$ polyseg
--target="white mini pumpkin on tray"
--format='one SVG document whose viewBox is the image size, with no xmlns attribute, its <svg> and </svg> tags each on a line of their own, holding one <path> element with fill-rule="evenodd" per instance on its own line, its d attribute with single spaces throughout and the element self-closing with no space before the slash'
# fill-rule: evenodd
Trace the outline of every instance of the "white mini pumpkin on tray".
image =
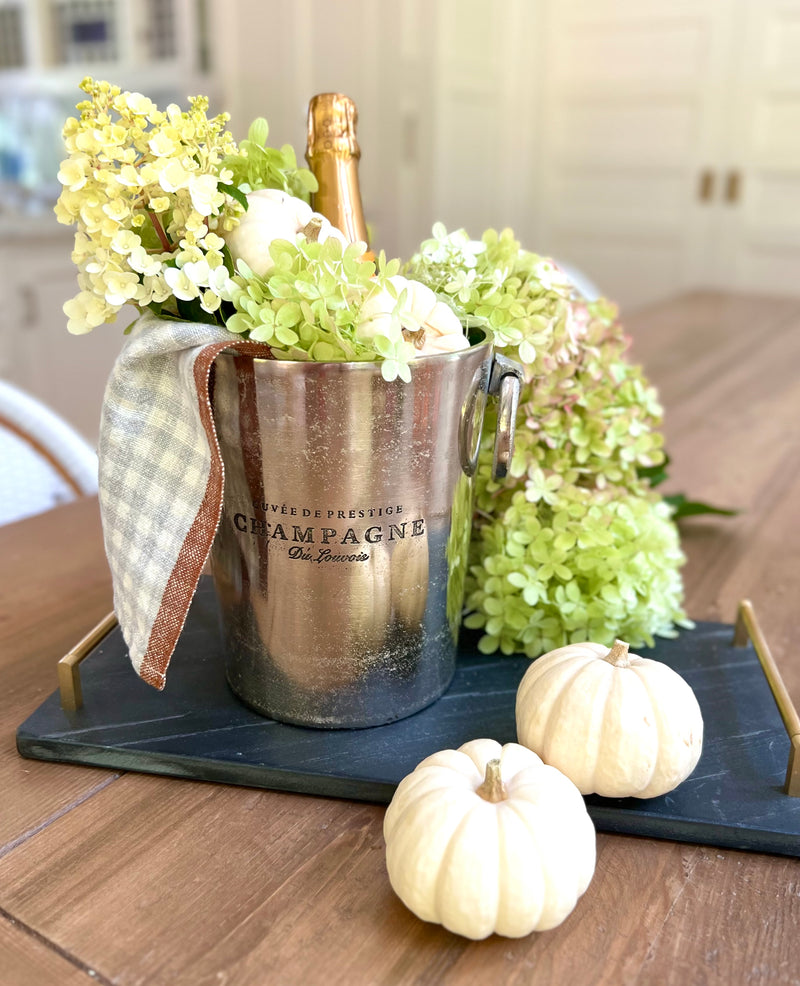
<svg viewBox="0 0 800 986">
<path fill-rule="evenodd" d="M 516 706 L 518 741 L 540 755 L 544 762 L 557 767 L 575 783 L 582 794 L 596 793 L 603 796 L 650 798 L 669 792 L 689 776 L 700 758 L 703 736 L 703 719 L 695 695 L 684 679 L 664 663 L 630 653 L 627 643 L 617 640 L 612 648 L 591 642 L 571 644 L 543 655 L 527 670 L 518 688 Z"/>
<path fill-rule="evenodd" d="M 493 933 L 516 938 L 558 925 L 566 918 L 590 883 L 595 867 L 595 832 L 579 791 L 562 773 L 542 763 L 536 754 L 513 742 L 503 746 L 491 739 L 476 739 L 455 750 L 444 750 L 426 758 L 401 782 L 386 813 L 384 824 L 389 879 L 397 895 L 417 916 L 472 939 L 482 939 Z"/>
</svg>

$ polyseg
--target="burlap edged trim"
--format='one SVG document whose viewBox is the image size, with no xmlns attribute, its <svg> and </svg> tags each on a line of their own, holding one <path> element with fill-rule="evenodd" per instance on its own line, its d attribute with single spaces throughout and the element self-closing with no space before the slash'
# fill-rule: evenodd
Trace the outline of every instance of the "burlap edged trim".
<svg viewBox="0 0 800 986">
<path fill-rule="evenodd" d="M 159 690 L 165 687 L 167 668 L 185 623 L 187 615 L 221 519 L 224 485 L 224 469 L 209 396 L 210 371 L 215 359 L 225 349 L 235 349 L 241 354 L 261 358 L 273 358 L 270 349 L 262 344 L 234 341 L 204 346 L 195 359 L 193 373 L 200 417 L 208 441 L 211 454 L 209 476 L 200 506 L 167 582 L 138 672 L 142 679 Z"/>
</svg>

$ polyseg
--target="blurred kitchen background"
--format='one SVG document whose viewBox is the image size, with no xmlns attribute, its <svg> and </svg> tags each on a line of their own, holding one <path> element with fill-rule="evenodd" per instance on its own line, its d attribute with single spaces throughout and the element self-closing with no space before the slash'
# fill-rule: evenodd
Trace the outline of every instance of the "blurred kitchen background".
<svg viewBox="0 0 800 986">
<path fill-rule="evenodd" d="M 625 312 L 692 288 L 715 287 L 773 294 L 800 294 L 800 0 L 226 0 L 0 0 L 0 273 L 3 301 L 0 328 L 0 375 L 42 398 L 95 442 L 104 381 L 122 339 L 125 318 L 82 338 L 67 335 L 61 304 L 76 292 L 70 229 L 58 226 L 52 214 L 62 150 L 59 130 L 81 95 L 76 85 L 86 73 L 143 92 L 161 104 L 208 92 L 214 111 L 229 110 L 234 137 L 241 138 L 255 115 L 269 118 L 271 143 L 291 142 L 303 156 L 307 100 L 318 91 L 348 93 L 358 105 L 363 199 L 375 246 L 407 258 L 437 219 L 478 236 L 486 226 L 512 226 L 524 245 L 579 269 Z"/>
</svg>

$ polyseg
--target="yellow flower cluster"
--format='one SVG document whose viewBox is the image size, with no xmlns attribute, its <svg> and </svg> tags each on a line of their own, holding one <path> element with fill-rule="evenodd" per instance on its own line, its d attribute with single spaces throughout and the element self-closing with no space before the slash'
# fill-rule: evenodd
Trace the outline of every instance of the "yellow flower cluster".
<svg viewBox="0 0 800 986">
<path fill-rule="evenodd" d="M 148 98 L 87 77 L 80 86 L 90 98 L 77 105 L 81 117 L 67 119 L 63 133 L 69 156 L 62 164 L 58 176 L 63 188 L 55 209 L 59 223 L 78 224 L 72 258 L 78 267 L 79 294 L 64 305 L 70 332 L 83 333 L 113 319 L 126 302 L 142 307 L 156 303 L 176 315 L 175 300 L 198 301 L 205 311 L 214 313 L 228 296 L 229 279 L 222 253 L 224 242 L 219 233 L 234 228 L 238 206 L 219 186 L 231 181 L 231 174 L 221 167 L 224 156 L 236 152 L 236 145 L 225 127 L 228 115 L 207 118 L 208 101 L 204 96 L 192 98 L 188 112 L 171 103 L 163 112 Z"/>
</svg>

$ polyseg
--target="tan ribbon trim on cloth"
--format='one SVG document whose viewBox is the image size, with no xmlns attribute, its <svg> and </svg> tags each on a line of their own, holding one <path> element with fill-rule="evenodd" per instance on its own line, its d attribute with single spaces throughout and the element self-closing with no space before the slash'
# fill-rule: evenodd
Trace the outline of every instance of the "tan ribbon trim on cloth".
<svg viewBox="0 0 800 986">
<path fill-rule="evenodd" d="M 180 636 L 221 519 L 224 488 L 224 469 L 210 400 L 209 387 L 211 368 L 217 356 L 224 350 L 235 349 L 239 354 L 272 359 L 269 349 L 261 343 L 234 342 L 205 346 L 195 360 L 193 371 L 201 421 L 207 437 L 211 454 L 211 465 L 206 489 L 189 535 L 184 542 L 164 592 L 159 610 L 153 625 L 148 646 L 139 669 L 139 674 L 143 680 L 160 690 L 165 686 L 167 668 Z"/>
<path fill-rule="evenodd" d="M 211 369 L 218 355 L 226 350 L 261 359 L 273 358 L 269 346 L 240 339 L 219 326 L 160 319 L 147 312 L 140 317 L 112 369 L 104 400 L 99 447 L 99 495 L 105 545 L 114 587 L 114 605 L 134 669 L 147 683 L 163 690 L 167 670 L 219 526 L 222 512 L 225 476 L 209 393 Z"/>
</svg>

